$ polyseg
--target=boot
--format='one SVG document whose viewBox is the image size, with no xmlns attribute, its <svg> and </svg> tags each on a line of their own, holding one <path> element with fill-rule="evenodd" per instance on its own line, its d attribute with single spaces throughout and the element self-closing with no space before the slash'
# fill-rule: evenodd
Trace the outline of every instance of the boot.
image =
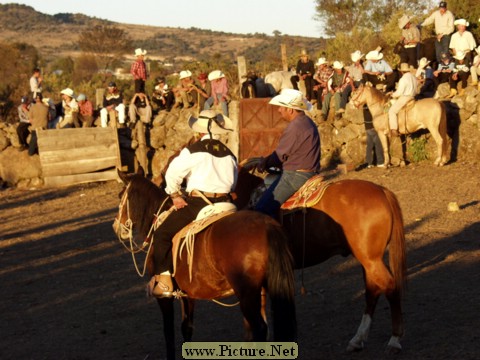
<svg viewBox="0 0 480 360">
<path fill-rule="evenodd" d="M 453 88 L 450 89 L 450 94 L 446 97 L 448 98 L 452 98 L 457 95 L 457 90 Z"/>
<path fill-rule="evenodd" d="M 173 284 L 172 279 L 170 274 L 161 274 L 153 276 L 147 286 L 147 292 L 149 296 L 153 296 L 158 298 L 171 297 L 173 296 Z"/>
</svg>

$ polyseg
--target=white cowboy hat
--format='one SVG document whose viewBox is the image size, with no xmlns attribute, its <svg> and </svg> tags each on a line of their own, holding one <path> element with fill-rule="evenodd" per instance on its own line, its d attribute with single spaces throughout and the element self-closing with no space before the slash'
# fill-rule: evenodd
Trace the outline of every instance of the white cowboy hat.
<svg viewBox="0 0 480 360">
<path fill-rule="evenodd" d="M 68 88 L 64 89 L 60 92 L 60 93 L 68 96 L 72 98 L 74 98 L 74 91 L 72 89 Z"/>
<path fill-rule="evenodd" d="M 316 65 L 316 66 L 320 66 L 326 64 L 328 64 L 328 60 L 327 62 L 326 58 L 322 57 L 318 59 Z"/>
<path fill-rule="evenodd" d="M 354 63 L 355 62 L 361 59 L 364 55 L 365 54 L 362 54 L 360 50 L 356 50 L 355 52 L 351 53 L 351 59 Z"/>
<path fill-rule="evenodd" d="M 456 26 L 458 25 L 462 25 L 467 27 L 469 26 L 469 22 L 467 20 L 463 19 L 458 19 L 454 21 L 454 25 Z"/>
<path fill-rule="evenodd" d="M 224 134 L 230 131 L 233 131 L 233 122 L 227 117 L 222 114 L 216 112 L 215 110 L 210 109 L 201 111 L 197 119 L 191 115 L 188 121 L 189 126 L 193 131 L 206 134 L 210 132 L 212 134 Z"/>
<path fill-rule="evenodd" d="M 418 63 L 419 64 L 418 67 L 422 69 L 426 67 L 430 62 L 426 57 L 424 57 L 420 59 Z"/>
<path fill-rule="evenodd" d="M 344 64 L 340 61 L 334 61 L 333 65 L 333 69 L 342 69 L 344 66 Z"/>
<path fill-rule="evenodd" d="M 46 97 L 42 99 L 43 104 L 47 106 L 50 106 L 51 100 L 50 98 Z"/>
<path fill-rule="evenodd" d="M 458 60 L 463 60 L 465 58 L 466 54 L 464 51 L 458 50 L 460 51 L 457 51 L 455 55 L 452 57 Z"/>
<path fill-rule="evenodd" d="M 77 101 L 85 101 L 86 99 L 86 95 L 82 93 L 80 93 L 77 97 Z"/>
<path fill-rule="evenodd" d="M 410 21 L 411 19 L 412 18 L 407 15 L 403 15 L 398 21 L 398 25 L 400 29 L 403 29 Z"/>
<path fill-rule="evenodd" d="M 379 60 L 383 59 L 383 53 L 382 53 L 378 50 L 374 50 L 367 53 L 366 58 L 368 60 Z"/>
<path fill-rule="evenodd" d="M 225 77 L 224 73 L 220 70 L 215 70 L 211 72 L 210 72 L 208 76 L 208 80 L 211 81 L 219 79 Z"/>
<path fill-rule="evenodd" d="M 138 48 L 136 49 L 135 50 L 135 56 L 143 56 L 147 54 L 147 51 L 145 50 L 140 49 L 142 48 Z"/>
<path fill-rule="evenodd" d="M 192 75 L 191 71 L 187 70 L 184 70 L 180 72 L 179 77 L 180 80 L 187 78 L 192 76 Z"/>
<path fill-rule="evenodd" d="M 270 100 L 269 104 L 293 109 L 301 111 L 308 111 L 312 109 L 312 105 L 299 90 L 291 89 L 284 89 L 281 93 Z"/>
</svg>

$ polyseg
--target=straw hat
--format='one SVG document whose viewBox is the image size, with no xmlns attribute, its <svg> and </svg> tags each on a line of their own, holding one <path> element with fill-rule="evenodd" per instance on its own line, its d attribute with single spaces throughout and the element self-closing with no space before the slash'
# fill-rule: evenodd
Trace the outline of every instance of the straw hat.
<svg viewBox="0 0 480 360">
<path fill-rule="evenodd" d="M 208 76 L 209 81 L 217 80 L 218 79 L 223 78 L 225 77 L 224 73 L 220 70 L 215 70 L 211 72 L 210 72 Z"/>
<path fill-rule="evenodd" d="M 135 56 L 143 56 L 147 54 L 147 51 L 145 50 L 140 49 L 142 48 L 138 48 L 136 49 L 135 50 Z"/>
<path fill-rule="evenodd" d="M 454 21 L 454 25 L 456 26 L 458 25 L 462 25 L 466 27 L 470 26 L 469 25 L 469 22 L 467 20 L 463 19 L 458 19 Z"/>
<path fill-rule="evenodd" d="M 306 50 L 304 48 L 302 51 L 301 49 L 300 57 L 309 57 L 309 56 Z"/>
<path fill-rule="evenodd" d="M 180 72 L 179 77 L 180 80 L 187 78 L 192 76 L 192 75 L 191 71 L 187 70 L 184 70 Z"/>
<path fill-rule="evenodd" d="M 270 100 L 269 104 L 293 109 L 301 111 L 308 111 L 312 109 L 312 105 L 299 90 L 291 89 L 284 89 L 281 93 Z"/>
<path fill-rule="evenodd" d="M 224 134 L 230 131 L 233 131 L 233 122 L 227 117 L 222 114 L 216 112 L 215 110 L 210 109 L 208 110 L 204 110 L 199 114 L 198 118 L 191 116 L 188 121 L 189 126 L 193 131 L 201 133 Z"/>
<path fill-rule="evenodd" d="M 411 19 L 412 18 L 407 15 L 403 15 L 398 21 L 398 25 L 400 29 L 403 29 L 410 21 Z"/>
<path fill-rule="evenodd" d="M 344 65 L 341 61 L 334 61 L 333 65 L 333 69 L 343 69 Z"/>
<path fill-rule="evenodd" d="M 355 62 L 361 59 L 364 55 L 365 54 L 362 54 L 360 50 L 356 50 L 355 52 L 351 53 L 351 59 L 354 63 Z"/>
<path fill-rule="evenodd" d="M 422 69 L 423 69 L 431 62 L 425 57 L 424 57 L 420 59 L 418 63 L 419 64 L 418 67 Z"/>
<path fill-rule="evenodd" d="M 463 60 L 467 54 L 463 51 L 460 50 L 456 52 L 456 55 L 452 56 L 456 59 L 459 60 Z"/>
<path fill-rule="evenodd" d="M 399 70 L 401 72 L 408 72 L 413 69 L 409 66 L 409 64 L 407 63 L 401 63 Z"/>
<path fill-rule="evenodd" d="M 316 66 L 320 66 L 326 64 L 328 64 L 328 60 L 327 62 L 326 58 L 322 57 L 318 59 L 316 65 Z"/>
<path fill-rule="evenodd" d="M 366 58 L 368 60 L 379 60 L 383 59 L 383 53 L 382 53 L 378 50 L 374 50 L 367 53 Z"/>
<path fill-rule="evenodd" d="M 61 90 L 61 94 L 66 95 L 72 98 L 74 97 L 74 91 L 72 89 L 68 88 Z"/>
</svg>

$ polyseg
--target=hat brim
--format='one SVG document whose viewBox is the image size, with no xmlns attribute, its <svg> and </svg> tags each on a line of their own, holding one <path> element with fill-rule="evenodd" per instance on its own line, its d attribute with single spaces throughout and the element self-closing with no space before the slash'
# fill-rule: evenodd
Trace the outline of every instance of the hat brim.
<svg viewBox="0 0 480 360">
<path fill-rule="evenodd" d="M 212 117 L 203 116 L 202 116 L 201 112 L 197 119 L 191 115 L 188 120 L 188 124 L 191 129 L 196 132 L 201 133 L 208 134 L 210 130 L 210 133 L 219 135 L 228 133 L 233 131 L 233 123 L 231 119 L 222 114 L 215 114 L 215 116 L 222 125 L 222 127 L 217 124 L 217 122 L 212 120 L 210 123 L 210 128 L 208 130 L 209 121 Z"/>
<path fill-rule="evenodd" d="M 300 103 L 301 102 L 293 103 L 291 101 L 291 97 L 287 96 L 284 94 L 280 94 L 272 98 L 269 102 L 269 104 L 284 107 L 293 109 L 301 111 L 310 111 L 313 107 L 311 103 L 305 99 Z"/>
</svg>

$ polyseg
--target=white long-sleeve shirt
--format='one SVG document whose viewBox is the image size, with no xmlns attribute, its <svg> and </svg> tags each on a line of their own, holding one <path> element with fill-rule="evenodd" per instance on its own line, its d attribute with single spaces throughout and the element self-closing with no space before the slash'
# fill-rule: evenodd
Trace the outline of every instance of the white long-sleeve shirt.
<svg viewBox="0 0 480 360">
<path fill-rule="evenodd" d="M 461 33 L 457 31 L 452 35 L 449 46 L 450 49 L 455 49 L 456 52 L 461 51 L 462 51 L 466 52 L 471 51 L 476 47 L 476 43 L 474 38 L 471 32 L 467 31 L 465 31 Z"/>
<path fill-rule="evenodd" d="M 392 95 L 393 98 L 397 98 L 401 96 L 407 96 L 411 97 L 415 96 L 417 87 L 417 80 L 414 74 L 407 72 L 401 78 L 398 83 L 397 89 Z"/>
<path fill-rule="evenodd" d="M 448 35 L 453 33 L 455 29 L 454 22 L 454 16 L 452 12 L 448 10 L 442 15 L 439 9 L 435 11 L 429 17 L 425 19 L 421 25 L 422 27 L 430 25 L 434 23 L 435 25 L 435 31 L 437 35 Z"/>
</svg>

